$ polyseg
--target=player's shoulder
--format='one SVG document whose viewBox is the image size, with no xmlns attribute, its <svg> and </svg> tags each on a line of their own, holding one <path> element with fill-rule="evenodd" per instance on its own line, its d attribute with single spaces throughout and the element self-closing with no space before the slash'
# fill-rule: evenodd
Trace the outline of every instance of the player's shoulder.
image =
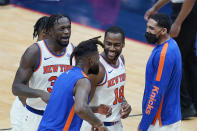
<svg viewBox="0 0 197 131">
<path fill-rule="evenodd" d="M 28 47 L 25 52 L 27 54 L 29 55 L 27 56 L 31 56 L 34 55 L 39 54 L 40 50 L 40 48 L 38 44 L 36 43 L 34 43 Z"/>
<path fill-rule="evenodd" d="M 39 60 L 40 50 L 38 46 L 37 47 L 36 43 L 34 43 L 27 48 L 22 56 L 21 60 L 23 64 L 28 65 L 33 67 L 38 64 Z M 28 63 L 30 64 L 27 64 Z"/>
</svg>

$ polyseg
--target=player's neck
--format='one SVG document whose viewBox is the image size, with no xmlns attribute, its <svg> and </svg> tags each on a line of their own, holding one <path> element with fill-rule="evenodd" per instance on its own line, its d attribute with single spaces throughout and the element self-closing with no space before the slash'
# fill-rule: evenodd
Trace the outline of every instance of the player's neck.
<svg viewBox="0 0 197 131">
<path fill-rule="evenodd" d="M 86 65 L 87 64 L 82 63 L 84 62 L 79 62 L 75 65 L 80 68 L 81 68 L 84 73 L 87 74 L 88 74 L 88 69 Z"/>
<path fill-rule="evenodd" d="M 116 59 L 112 60 L 108 59 L 108 58 L 105 53 L 106 52 L 102 52 L 101 54 L 107 62 L 108 63 L 112 65 L 117 66 L 118 64 L 118 60 Z"/>
<path fill-rule="evenodd" d="M 48 48 L 54 53 L 54 54 L 59 55 L 63 54 L 65 52 L 65 48 L 67 47 L 63 47 L 57 44 L 54 40 L 50 39 L 46 39 L 48 40 L 45 40 Z"/>
<path fill-rule="evenodd" d="M 161 39 L 157 42 L 157 46 L 158 45 L 162 44 L 170 39 L 170 35 L 167 34 L 161 37 Z"/>
</svg>

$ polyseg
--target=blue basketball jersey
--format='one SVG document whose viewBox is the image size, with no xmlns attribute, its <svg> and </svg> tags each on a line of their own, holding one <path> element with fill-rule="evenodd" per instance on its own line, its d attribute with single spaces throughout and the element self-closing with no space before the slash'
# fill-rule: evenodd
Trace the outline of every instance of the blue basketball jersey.
<svg viewBox="0 0 197 131">
<path fill-rule="evenodd" d="M 78 67 L 74 67 L 60 75 L 55 82 L 50 98 L 42 119 L 39 126 L 38 131 L 79 131 L 82 123 L 82 119 L 74 112 L 74 104 L 73 89 L 76 83 L 79 79 L 87 77 L 82 71 L 82 69 Z"/>
</svg>

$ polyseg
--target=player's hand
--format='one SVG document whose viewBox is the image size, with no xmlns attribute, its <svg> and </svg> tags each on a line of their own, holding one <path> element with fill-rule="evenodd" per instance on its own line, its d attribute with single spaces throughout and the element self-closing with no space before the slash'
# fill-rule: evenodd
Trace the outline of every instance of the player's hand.
<svg viewBox="0 0 197 131">
<path fill-rule="evenodd" d="M 41 94 L 40 98 L 46 103 L 48 103 L 50 95 L 51 94 L 45 91 L 42 91 Z"/>
<path fill-rule="evenodd" d="M 156 14 L 157 12 L 153 7 L 151 8 L 145 12 L 144 19 L 147 20 L 148 20 L 150 16 Z"/>
<path fill-rule="evenodd" d="M 98 109 L 97 113 L 104 115 L 106 115 L 106 117 L 109 117 L 112 113 L 112 108 L 111 107 L 107 105 L 101 104 L 100 106 L 99 104 L 97 111 Z"/>
<path fill-rule="evenodd" d="M 100 127 L 96 127 L 98 128 L 93 127 L 92 130 L 93 131 L 110 131 L 106 128 L 108 127 L 102 126 Z"/>
<path fill-rule="evenodd" d="M 126 102 L 125 104 L 124 102 L 121 106 L 120 115 L 121 113 L 121 118 L 124 119 L 128 117 L 131 111 L 132 110 L 130 105 Z"/>
<path fill-rule="evenodd" d="M 174 38 L 178 36 L 180 32 L 181 26 L 182 24 L 175 22 L 174 22 L 171 27 L 170 34 L 170 36 Z"/>
</svg>

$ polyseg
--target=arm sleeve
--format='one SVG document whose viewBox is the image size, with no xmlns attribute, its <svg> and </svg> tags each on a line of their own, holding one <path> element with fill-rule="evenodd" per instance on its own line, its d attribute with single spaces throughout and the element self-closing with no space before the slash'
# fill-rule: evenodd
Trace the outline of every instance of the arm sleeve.
<svg viewBox="0 0 197 131">
<path fill-rule="evenodd" d="M 162 49 L 162 51 L 158 51 L 153 58 L 154 78 L 152 81 L 152 85 L 149 87 L 145 87 L 148 88 L 149 88 L 150 92 L 149 92 L 147 101 L 145 107 L 145 109 L 143 109 L 143 114 L 141 122 L 139 126 L 139 127 L 142 131 L 146 131 L 153 122 L 159 109 L 162 105 L 162 101 L 165 91 L 168 86 L 171 76 L 173 68 L 173 59 L 170 53 L 168 51 L 167 53 L 168 44 L 166 44 Z"/>
</svg>

